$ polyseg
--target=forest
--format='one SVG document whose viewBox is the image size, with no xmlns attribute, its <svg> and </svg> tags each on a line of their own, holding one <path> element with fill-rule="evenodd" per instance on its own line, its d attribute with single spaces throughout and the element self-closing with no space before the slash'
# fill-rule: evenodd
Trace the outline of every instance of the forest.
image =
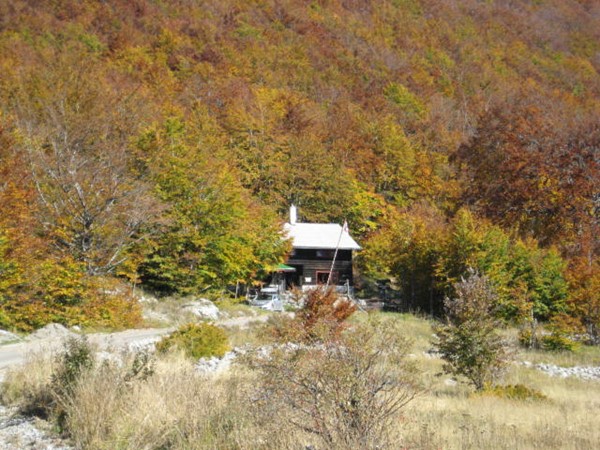
<svg viewBox="0 0 600 450">
<path fill-rule="evenodd" d="M 525 325 L 544 320 L 558 336 L 577 335 L 598 344 L 600 323 L 600 3 L 594 0 L 256 0 L 250 1 L 132 0 L 88 1 L 65 0 L 15 0 L 0 3 L 0 328 L 28 331 L 52 322 L 98 327 L 129 327 L 141 323 L 140 307 L 132 299 L 132 286 L 167 295 L 183 295 L 222 290 L 232 284 L 260 279 L 290 250 L 280 231 L 290 203 L 297 204 L 303 221 L 348 223 L 363 249 L 357 260 L 363 290 L 385 279 L 413 309 L 438 315 L 456 283 L 471 267 L 490 278 L 498 295 L 498 314 L 507 322 Z"/>
</svg>

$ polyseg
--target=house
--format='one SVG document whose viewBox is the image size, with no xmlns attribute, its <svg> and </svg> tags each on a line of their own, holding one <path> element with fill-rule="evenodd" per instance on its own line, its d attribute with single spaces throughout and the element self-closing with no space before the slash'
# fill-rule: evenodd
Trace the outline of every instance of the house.
<svg viewBox="0 0 600 450">
<path fill-rule="evenodd" d="M 292 239 L 292 251 L 288 257 L 286 264 L 281 266 L 280 275 L 285 282 L 285 289 L 294 286 L 304 289 L 320 285 L 327 285 L 336 286 L 338 290 L 345 290 L 344 286 L 349 291 L 353 284 L 353 251 L 362 249 L 350 235 L 346 227 L 336 224 L 302 223 L 297 221 L 297 210 L 293 204 L 290 209 L 290 222 L 284 224 L 284 230 L 288 238 Z"/>
</svg>

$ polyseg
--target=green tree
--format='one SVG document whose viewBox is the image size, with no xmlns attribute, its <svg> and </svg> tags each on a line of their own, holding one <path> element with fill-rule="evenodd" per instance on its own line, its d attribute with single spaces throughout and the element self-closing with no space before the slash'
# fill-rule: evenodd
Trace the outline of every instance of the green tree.
<svg viewBox="0 0 600 450">
<path fill-rule="evenodd" d="M 162 126 L 146 132 L 139 142 L 146 166 L 155 184 L 155 194 L 164 204 L 163 223 L 158 225 L 153 238 L 147 240 L 140 250 L 148 254 L 139 267 L 142 281 L 158 291 L 189 293 L 198 291 L 209 287 L 220 288 L 237 281 L 244 281 L 280 261 L 286 249 L 281 229 L 273 213 L 250 198 L 247 192 L 238 184 L 235 171 L 222 161 L 210 154 L 210 149 L 204 149 L 195 144 L 183 121 L 173 117 Z"/>
<path fill-rule="evenodd" d="M 497 312 L 497 297 L 492 284 L 488 278 L 470 269 L 467 277 L 455 284 L 454 289 L 457 295 L 453 298 L 447 297 L 444 302 L 446 313 L 446 318 L 444 323 L 437 324 L 434 328 L 436 335 L 434 343 L 446 363 L 444 368 L 448 373 L 464 376 L 478 390 L 482 390 L 493 385 L 496 380 L 501 376 L 505 367 L 509 360 L 509 354 L 506 342 L 496 333 L 500 323 L 496 318 Z"/>
<path fill-rule="evenodd" d="M 526 241 L 519 240 L 513 245 L 509 267 L 511 274 L 511 287 L 516 287 L 521 283 L 526 289 L 525 294 L 530 305 L 534 319 L 548 320 L 553 316 L 567 311 L 567 301 L 569 293 L 569 288 L 566 276 L 566 262 L 555 249 L 541 249 L 535 241 L 531 239 Z"/>
</svg>

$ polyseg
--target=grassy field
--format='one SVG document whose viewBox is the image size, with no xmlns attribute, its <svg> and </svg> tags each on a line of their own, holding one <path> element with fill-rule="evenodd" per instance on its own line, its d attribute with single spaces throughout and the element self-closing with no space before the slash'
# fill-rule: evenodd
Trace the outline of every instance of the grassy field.
<svg viewBox="0 0 600 450">
<path fill-rule="evenodd" d="M 426 390 L 412 405 L 404 426 L 406 439 L 416 448 L 471 449 L 583 449 L 600 448 L 600 431 L 597 414 L 600 407 L 600 382 L 579 380 L 574 378 L 563 379 L 549 376 L 533 368 L 526 367 L 518 362 L 547 363 L 567 366 L 574 365 L 599 365 L 600 348 L 584 347 L 577 353 L 556 353 L 537 351 L 517 351 L 515 363 L 511 367 L 504 381 L 507 384 L 522 384 L 540 391 L 546 396 L 547 400 L 512 400 L 485 394 L 476 394 L 468 387 L 461 383 L 455 384 L 449 376 L 442 374 L 442 362 L 438 359 L 425 356 L 421 351 L 428 348 L 432 333 L 430 325 L 427 321 L 408 315 L 396 317 L 404 324 L 407 331 L 415 340 L 415 355 L 423 371 L 423 380 Z"/>
<path fill-rule="evenodd" d="M 257 380 L 243 366 L 223 375 L 208 377 L 197 374 L 192 363 L 178 352 L 155 358 L 153 373 L 146 377 L 132 376 L 133 355 L 123 356 L 119 364 L 103 363 L 84 375 L 81 381 L 63 400 L 64 425 L 77 448 L 102 449 L 142 449 L 167 448 L 190 449 L 300 449 L 312 442 L 309 435 L 293 429 L 282 430 L 275 424 L 261 422 L 253 405 L 252 388 Z M 552 378 L 533 368 L 525 366 L 518 361 L 541 362 L 564 365 L 597 365 L 600 358 L 600 348 L 584 348 L 577 354 L 518 351 L 516 363 L 511 366 L 504 382 L 508 384 L 523 384 L 544 394 L 547 398 L 538 400 L 512 400 L 487 393 L 477 394 L 467 385 L 443 373 L 441 360 L 430 353 L 432 330 L 428 320 L 410 315 L 374 313 L 385 322 L 394 323 L 413 341 L 408 358 L 419 366 L 418 382 L 423 390 L 395 421 L 393 433 L 397 438 L 397 448 L 437 449 L 591 449 L 599 447 L 600 440 L 597 413 L 600 408 L 600 381 Z M 26 366 L 9 373 L 3 387 L 2 396 L 4 403 L 26 406 L 44 402 L 56 361 L 43 354 L 31 357 Z M 231 342 L 237 345 L 248 342 L 258 346 L 262 339 L 258 324 L 255 328 L 229 330 Z M 361 313 L 351 319 L 355 322 L 366 322 L 366 315 Z"/>
</svg>

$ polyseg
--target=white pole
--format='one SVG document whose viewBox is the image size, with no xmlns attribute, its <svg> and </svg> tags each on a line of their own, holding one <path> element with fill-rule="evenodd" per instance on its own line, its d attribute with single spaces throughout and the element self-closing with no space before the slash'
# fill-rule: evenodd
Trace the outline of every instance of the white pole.
<svg viewBox="0 0 600 450">
<path fill-rule="evenodd" d="M 331 278 L 333 271 L 338 252 L 340 243 L 341 243 L 341 239 L 344 231 L 344 226 L 341 227 L 341 232 L 339 236 L 337 244 L 335 250 L 334 255 L 329 273 L 326 285 L 326 288 L 328 288 L 330 284 Z"/>
</svg>

